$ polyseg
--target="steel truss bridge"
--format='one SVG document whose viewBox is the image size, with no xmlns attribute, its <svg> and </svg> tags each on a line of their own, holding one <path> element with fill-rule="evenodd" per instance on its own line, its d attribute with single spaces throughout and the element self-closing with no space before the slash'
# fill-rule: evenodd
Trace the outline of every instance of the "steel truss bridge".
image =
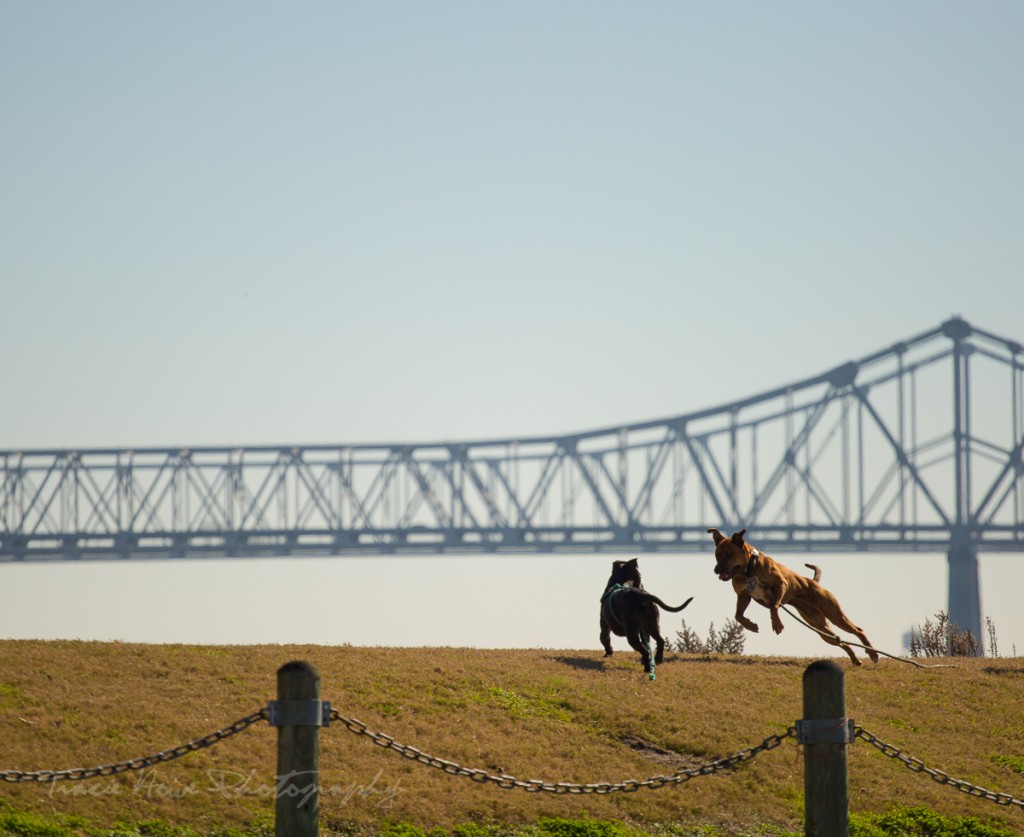
<svg viewBox="0 0 1024 837">
<path fill-rule="evenodd" d="M 752 540 L 769 551 L 945 552 L 948 556 L 951 618 L 981 636 L 977 551 L 1024 552 L 1024 348 L 955 317 L 938 327 L 807 380 L 717 406 L 658 420 L 556 436 L 439 443 L 0 451 L 0 562 L 66 559 L 442 553 L 707 552 L 709 525 L 729 531 L 747 527 Z"/>
</svg>

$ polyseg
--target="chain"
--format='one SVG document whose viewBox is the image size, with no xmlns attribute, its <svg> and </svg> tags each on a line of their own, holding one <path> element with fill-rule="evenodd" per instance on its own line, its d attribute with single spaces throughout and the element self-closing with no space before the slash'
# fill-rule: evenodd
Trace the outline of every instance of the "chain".
<svg viewBox="0 0 1024 837">
<path fill-rule="evenodd" d="M 195 751 L 212 746 L 246 729 L 257 721 L 267 717 L 267 708 L 262 708 L 231 724 L 206 736 L 154 754 L 119 763 L 88 768 L 78 768 L 59 771 L 44 771 L 28 772 L 9 770 L 0 772 L 0 780 L 13 783 L 30 782 L 39 782 L 44 783 L 65 780 L 75 781 L 89 779 L 99 776 L 111 776 L 132 770 L 142 770 L 154 765 L 174 760 Z"/>
<path fill-rule="evenodd" d="M 394 751 L 409 759 L 441 770 L 448 774 L 466 777 L 479 784 L 492 783 L 503 789 L 521 789 L 528 792 L 545 792 L 557 794 L 609 794 L 615 792 L 635 792 L 643 788 L 652 789 L 681 784 L 699 776 L 710 775 L 750 760 L 762 752 L 778 747 L 785 739 L 796 735 L 796 729 L 791 725 L 784 734 L 770 736 L 758 745 L 724 758 L 715 760 L 693 768 L 682 770 L 670 776 L 656 776 L 643 780 L 627 780 L 616 783 L 552 783 L 537 779 L 521 780 L 506 774 L 493 774 L 483 770 L 466 768 L 456 763 L 427 754 L 414 747 L 401 744 L 389 736 L 369 730 L 360 720 L 346 718 L 333 709 L 330 719 L 342 723 L 354 734 L 368 737 L 377 745 Z"/>
<path fill-rule="evenodd" d="M 897 747 L 883 742 L 875 736 L 861 727 L 855 726 L 855 735 L 878 749 L 885 755 L 903 762 L 906 767 L 914 772 L 925 774 L 940 784 L 948 785 L 972 796 L 989 800 L 1001 805 L 1014 805 L 1024 808 L 1024 801 L 1004 793 L 998 793 L 950 776 L 943 771 L 926 767 L 922 761 L 903 754 Z"/>
<path fill-rule="evenodd" d="M 653 789 L 682 784 L 700 776 L 710 775 L 732 768 L 782 744 L 787 738 L 796 737 L 796 726 L 790 726 L 784 733 L 767 737 L 759 744 L 722 758 L 679 771 L 669 776 L 659 775 L 643 780 L 628 779 L 617 783 L 604 782 L 581 784 L 565 782 L 551 783 L 539 779 L 521 780 L 511 775 L 490 773 L 484 770 L 467 768 L 455 762 L 433 756 L 414 747 L 398 743 L 390 736 L 370 730 L 363 722 L 343 716 L 336 710 L 331 710 L 330 719 L 341 723 L 354 734 L 367 737 L 380 747 L 394 751 L 408 759 L 441 770 L 450 775 L 463 776 L 479 784 L 492 783 L 503 789 L 521 789 L 527 792 L 545 792 L 557 794 L 608 794 L 616 792 L 632 793 L 642 789 Z M 256 722 L 268 718 L 268 709 L 262 708 L 225 727 L 202 737 L 154 754 L 114 764 L 57 771 L 0 771 L 0 780 L 13 783 L 71 781 L 85 780 L 99 776 L 113 776 L 127 771 L 140 770 L 177 759 L 192 752 L 212 746 L 243 731 Z M 1004 793 L 998 793 L 950 776 L 945 772 L 925 766 L 921 760 L 905 755 L 899 748 L 882 741 L 862 727 L 856 725 L 854 734 L 889 757 L 899 760 L 910 770 L 927 775 L 939 784 L 948 785 L 969 795 L 989 800 L 1001 805 L 1013 805 L 1024 808 L 1024 801 Z"/>
</svg>

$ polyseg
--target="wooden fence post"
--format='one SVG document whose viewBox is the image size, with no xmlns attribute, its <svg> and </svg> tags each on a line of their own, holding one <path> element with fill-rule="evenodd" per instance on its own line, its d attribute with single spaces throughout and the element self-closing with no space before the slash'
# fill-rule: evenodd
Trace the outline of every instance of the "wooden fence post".
<svg viewBox="0 0 1024 837">
<path fill-rule="evenodd" d="M 270 723 L 278 727 L 278 752 L 275 814 L 276 818 L 275 837 L 315 837 L 318 833 L 319 799 L 319 728 L 323 723 L 323 705 L 320 701 L 320 675 L 311 664 L 300 661 L 284 664 L 277 672 L 278 700 L 270 706 Z"/>
<path fill-rule="evenodd" d="M 829 660 L 820 660 L 808 665 L 803 677 L 803 720 L 797 723 L 797 740 L 804 745 L 805 837 L 849 837 L 847 742 L 853 741 L 853 722 L 845 717 L 846 713 L 843 668 Z"/>
</svg>

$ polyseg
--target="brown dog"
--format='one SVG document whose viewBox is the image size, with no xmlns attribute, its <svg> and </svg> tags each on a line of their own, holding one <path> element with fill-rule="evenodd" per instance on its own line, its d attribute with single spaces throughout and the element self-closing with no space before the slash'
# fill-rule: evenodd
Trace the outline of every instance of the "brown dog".
<svg viewBox="0 0 1024 837">
<path fill-rule="evenodd" d="M 847 618 L 834 595 L 817 583 L 821 573 L 816 568 L 813 580 L 797 574 L 744 541 L 745 528 L 728 538 L 716 529 L 711 527 L 708 531 L 715 541 L 716 573 L 722 581 L 731 581 L 737 596 L 736 621 L 752 632 L 758 632 L 758 626 L 743 615 L 752 598 L 770 610 L 772 627 L 775 633 L 781 633 L 784 627 L 779 616 L 779 607 L 785 604 L 791 604 L 806 622 L 818 631 L 825 641 L 842 648 L 856 665 L 861 664 L 853 649 L 828 627 L 829 622 L 840 628 L 857 636 L 874 662 L 878 662 L 878 656 L 864 632 Z"/>
</svg>

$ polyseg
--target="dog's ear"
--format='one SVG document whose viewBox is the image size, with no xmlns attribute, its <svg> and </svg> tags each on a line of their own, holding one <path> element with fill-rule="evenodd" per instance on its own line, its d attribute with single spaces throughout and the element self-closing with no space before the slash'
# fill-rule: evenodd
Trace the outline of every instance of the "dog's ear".
<svg viewBox="0 0 1024 837">
<path fill-rule="evenodd" d="M 613 570 L 618 570 L 622 568 L 625 564 L 625 562 L 616 559 L 613 563 Z"/>
<path fill-rule="evenodd" d="M 737 546 L 742 547 L 744 543 L 744 539 L 743 537 L 747 530 L 744 528 L 738 532 L 734 533 L 731 539 L 733 543 Z"/>
<path fill-rule="evenodd" d="M 632 565 L 634 568 L 638 568 L 638 557 L 625 562 L 622 562 L 624 566 L 628 566 Z"/>
<path fill-rule="evenodd" d="M 716 528 L 710 528 L 706 531 L 712 535 L 716 546 L 724 540 L 725 538 L 720 531 Z"/>
</svg>

